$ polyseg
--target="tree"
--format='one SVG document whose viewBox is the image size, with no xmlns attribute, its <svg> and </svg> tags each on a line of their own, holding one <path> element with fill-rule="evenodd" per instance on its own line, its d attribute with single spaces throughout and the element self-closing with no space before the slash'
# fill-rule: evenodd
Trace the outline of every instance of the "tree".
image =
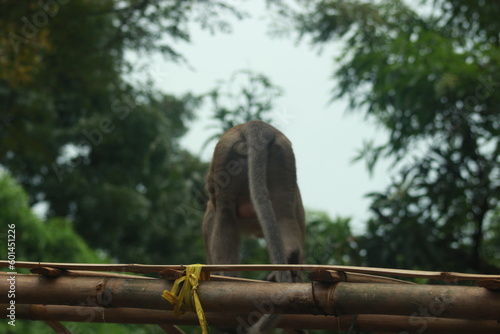
<svg viewBox="0 0 500 334">
<path fill-rule="evenodd" d="M 338 81 L 335 98 L 349 96 L 351 110 L 364 109 L 368 117 L 389 131 L 389 138 L 385 144 L 378 146 L 369 143 L 361 152 L 360 158 L 365 158 L 371 170 L 381 156 L 390 157 L 396 161 L 393 182 L 386 191 L 371 193 L 373 217 L 369 220 L 365 246 L 368 256 L 368 264 L 457 270 L 498 271 L 492 264 L 499 262 L 500 248 L 490 242 L 498 237 L 500 226 L 493 212 L 498 211 L 500 195 L 500 131 L 499 94 L 500 60 L 499 23 L 500 6 L 493 2 L 455 1 L 423 1 L 419 10 L 402 1 L 383 1 L 379 2 L 323 0 L 304 2 L 304 11 L 293 14 L 297 29 L 304 36 L 310 37 L 313 44 L 320 45 L 341 39 L 345 44 L 335 75 Z"/>
<path fill-rule="evenodd" d="M 54 218 L 43 221 L 34 214 L 29 207 L 27 195 L 11 176 L 4 172 L 0 172 L 0 221 L 4 229 L 4 237 L 6 241 L 8 235 L 12 236 L 11 240 L 12 244 L 0 249 L 0 259 L 8 259 L 10 253 L 18 261 L 26 260 L 31 261 L 64 262 L 83 262 L 104 263 L 107 259 L 91 250 L 82 238 L 76 234 L 70 221 L 59 218 Z"/>
<path fill-rule="evenodd" d="M 220 1 L 110 1 L 91 2 L 82 0 L 41 2 L 8 0 L 3 2 L 0 17 L 0 97 L 0 162 L 27 191 L 31 205 L 42 202 L 48 205 L 48 217 L 63 217 L 74 221 L 76 229 L 91 246 L 105 250 L 114 260 L 161 263 L 201 261 L 203 252 L 175 252 L 183 244 L 189 244 L 194 236 L 194 224 L 202 220 L 199 205 L 192 209 L 200 200 L 196 191 L 203 182 L 206 165 L 179 147 L 178 140 L 186 131 L 185 122 L 191 118 L 196 103 L 190 96 L 176 97 L 158 91 L 150 85 L 134 86 L 122 79 L 131 69 L 124 56 L 126 50 L 141 52 L 161 52 L 174 61 L 182 61 L 182 56 L 176 51 L 172 41 L 189 41 L 188 21 L 196 21 L 213 31 L 229 29 L 225 14 L 242 17 L 233 7 Z M 159 36 L 168 37 L 167 42 L 161 42 Z"/>
<path fill-rule="evenodd" d="M 0 171 L 0 225 L 5 228 L 2 233 L 2 237 L 6 241 L 0 251 L 0 259 L 12 259 L 16 261 L 26 260 L 33 261 L 107 263 L 109 259 L 91 249 L 79 235 L 75 232 L 71 221 L 59 218 L 43 220 L 37 217 L 31 210 L 28 203 L 28 196 L 9 174 Z M 20 332 L 53 333 L 52 329 L 43 322 L 39 322 L 16 320 L 16 327 L 5 325 L 0 328 L 0 333 L 13 333 Z M 121 333 L 126 330 L 124 326 L 113 325 L 78 324 L 78 329 L 90 333 Z M 28 273 L 27 270 L 19 269 L 10 270 L 20 273 Z M 13 237 L 9 241 L 8 236 Z"/>
<path fill-rule="evenodd" d="M 307 225 L 305 260 L 306 264 L 331 265 L 348 265 L 353 266 L 362 264 L 359 245 L 358 238 L 353 235 L 350 225 L 350 218 L 344 218 L 338 217 L 332 220 L 327 214 L 322 212 L 308 211 L 306 215 Z"/>
<path fill-rule="evenodd" d="M 212 126 L 222 130 L 209 138 L 205 143 L 204 147 L 212 141 L 217 140 L 228 130 L 236 125 L 245 123 L 251 120 L 261 120 L 269 123 L 273 123 L 273 117 L 270 115 L 275 107 L 275 100 L 283 94 L 282 89 L 274 84 L 266 75 L 249 70 L 242 70 L 234 72 L 227 81 L 220 81 L 216 87 L 206 94 L 199 97 L 200 101 L 209 99 L 213 113 L 212 119 L 220 124 Z"/>
</svg>

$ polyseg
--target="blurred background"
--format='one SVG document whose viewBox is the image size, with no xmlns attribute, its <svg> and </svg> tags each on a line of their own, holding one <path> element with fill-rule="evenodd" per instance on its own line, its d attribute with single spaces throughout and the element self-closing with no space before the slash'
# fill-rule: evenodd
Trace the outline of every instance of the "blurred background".
<svg viewBox="0 0 500 334">
<path fill-rule="evenodd" d="M 0 2 L 0 241 L 0 259 L 7 259 L 7 225 L 16 224 L 16 260 L 58 262 L 173 264 L 206 262 L 200 228 L 206 200 L 204 178 L 217 138 L 230 127 L 254 118 L 268 121 L 284 132 L 292 142 L 297 160 L 299 185 L 307 212 L 307 264 L 341 264 L 413 269 L 491 273 L 500 273 L 500 3 L 462 0 L 404 1 L 275 0 L 261 1 L 177 0 L 41 0 L 4 0 Z M 76 333 L 160 333 L 155 326 L 68 324 Z M 268 263 L 264 242 L 248 239 L 242 252 L 244 263 Z M 18 321 L 15 329 L 2 327 L 0 333 L 22 332 L 53 333 L 44 323 Z"/>
</svg>

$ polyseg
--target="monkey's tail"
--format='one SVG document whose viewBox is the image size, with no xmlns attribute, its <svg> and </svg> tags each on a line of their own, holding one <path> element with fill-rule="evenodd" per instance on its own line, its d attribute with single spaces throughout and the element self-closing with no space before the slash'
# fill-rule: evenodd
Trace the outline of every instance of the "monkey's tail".
<svg viewBox="0 0 500 334">
<path fill-rule="evenodd" d="M 248 164 L 250 196 L 264 235 L 270 255 L 271 262 L 275 264 L 287 264 L 284 252 L 284 245 L 269 194 L 269 190 L 267 184 L 267 172 L 269 149 L 275 139 L 275 133 L 272 127 L 266 123 L 259 121 L 253 121 L 248 123 L 244 130 L 244 135 L 247 143 L 248 153 Z M 279 273 L 277 281 L 288 281 L 284 276 L 281 280 Z"/>
<path fill-rule="evenodd" d="M 266 123 L 259 121 L 253 121 L 246 124 L 246 126 L 243 130 L 243 135 L 246 140 L 248 151 L 248 165 L 250 196 L 266 241 L 271 261 L 274 264 L 285 264 L 287 261 L 284 250 L 284 243 L 279 230 L 278 224 L 267 186 L 267 173 L 269 150 L 275 139 L 275 132 L 273 128 Z M 275 327 L 281 316 L 277 314 L 266 314 L 258 322 L 248 329 L 248 333 L 252 334 L 257 333 L 266 333 L 270 331 Z M 279 271 L 276 275 L 277 282 L 292 282 L 292 277 L 290 271 Z"/>
</svg>

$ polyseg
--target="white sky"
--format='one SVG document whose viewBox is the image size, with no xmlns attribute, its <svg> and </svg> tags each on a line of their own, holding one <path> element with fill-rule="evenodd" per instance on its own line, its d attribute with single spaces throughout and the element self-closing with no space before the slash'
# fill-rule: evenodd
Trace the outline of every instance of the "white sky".
<svg viewBox="0 0 500 334">
<path fill-rule="evenodd" d="M 284 94 L 277 102 L 277 112 L 289 114 L 288 121 L 277 125 L 292 142 L 297 162 L 298 181 L 306 209 L 326 211 L 332 218 L 337 216 L 352 217 L 354 230 L 360 233 L 367 217 L 369 201 L 363 197 L 366 193 L 376 190 L 383 190 L 389 181 L 387 167 L 379 167 L 371 179 L 363 162 L 350 163 L 365 140 L 376 138 L 378 143 L 386 138 L 381 130 L 363 120 L 362 113 L 346 114 L 346 101 L 329 102 L 335 82 L 332 78 L 335 52 L 341 51 L 339 46 L 327 48 L 320 54 L 304 42 L 297 45 L 294 38 L 277 38 L 269 36 L 264 1 L 241 2 L 251 17 L 241 21 L 234 20 L 232 34 L 219 33 L 212 35 L 192 24 L 192 44 L 176 45 L 177 49 L 188 59 L 189 66 L 178 65 L 155 56 L 146 60 L 150 65 L 150 73 L 159 88 L 168 93 L 179 94 L 190 92 L 201 94 L 215 87 L 218 80 L 228 80 L 235 71 L 247 69 L 267 75 L 273 84 L 283 88 Z M 182 141 L 183 146 L 197 155 L 204 142 L 217 131 L 206 126 L 215 122 L 209 120 L 210 110 L 205 108 L 198 111 L 197 120 L 189 124 L 190 132 Z M 204 151 L 203 160 L 210 161 L 215 142 Z"/>
</svg>

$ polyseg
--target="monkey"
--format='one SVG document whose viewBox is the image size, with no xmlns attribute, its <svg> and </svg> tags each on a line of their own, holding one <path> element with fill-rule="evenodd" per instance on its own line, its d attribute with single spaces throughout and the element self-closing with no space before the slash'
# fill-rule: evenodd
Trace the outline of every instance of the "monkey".
<svg viewBox="0 0 500 334">
<path fill-rule="evenodd" d="M 269 124 L 257 119 L 234 127 L 223 134 L 216 146 L 206 179 L 206 187 L 208 194 L 208 201 L 202 227 L 208 261 L 211 264 L 236 264 L 240 262 L 239 253 L 241 235 L 252 235 L 265 238 L 271 264 L 302 264 L 304 253 L 305 222 L 304 213 L 300 192 L 297 183 L 295 158 L 290 141 L 284 134 Z M 250 332 L 255 333 L 267 332 L 273 329 L 279 317 L 275 315 L 263 316 L 258 323 L 250 328 Z M 277 282 L 289 282 L 298 281 L 298 273 L 290 271 L 279 271 L 274 274 Z M 231 276 L 238 276 L 235 272 L 225 273 Z"/>
</svg>

